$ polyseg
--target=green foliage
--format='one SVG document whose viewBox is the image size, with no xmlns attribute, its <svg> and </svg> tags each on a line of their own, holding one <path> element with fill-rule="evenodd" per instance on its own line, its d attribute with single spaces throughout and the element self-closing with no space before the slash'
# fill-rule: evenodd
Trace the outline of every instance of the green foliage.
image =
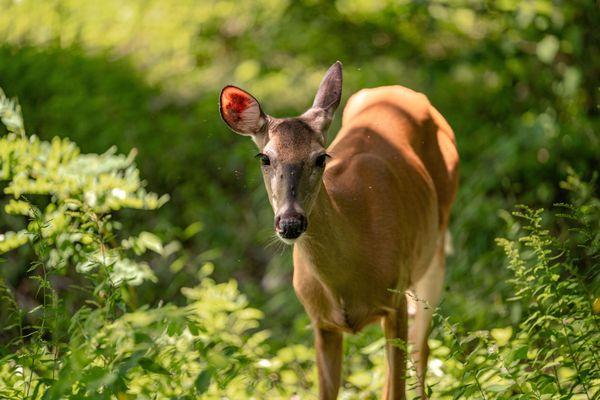
<svg viewBox="0 0 600 400">
<path fill-rule="evenodd" d="M 289 262 L 263 249 L 271 233 L 272 218 L 256 166 L 251 158 L 252 144 L 232 135 L 219 120 L 216 109 L 220 87 L 233 82 L 254 92 L 274 116 L 298 113 L 307 107 L 325 68 L 337 58 L 345 64 L 344 98 L 366 85 L 402 84 L 424 92 L 455 128 L 462 160 L 461 187 L 454 210 L 452 230 L 457 257 L 450 259 L 448 273 L 450 292 L 444 307 L 464 317 L 472 328 L 479 328 L 501 317 L 507 323 L 515 322 L 516 310 L 504 303 L 499 293 L 508 294 L 500 252 L 492 243 L 502 225 L 497 209 L 510 209 L 519 202 L 545 208 L 564 200 L 557 188 L 569 165 L 584 177 L 594 167 L 599 152 L 597 106 L 598 47 L 594 32 L 599 9 L 592 1 L 428 1 L 247 1 L 242 5 L 234 1 L 107 1 L 87 6 L 78 1 L 49 2 L 41 6 L 36 1 L 4 1 L 0 24 L 0 35 L 7 44 L 0 49 L 0 84 L 17 96 L 32 114 L 25 117 L 34 131 L 68 135 L 87 151 L 99 152 L 115 144 L 124 152 L 136 146 L 140 153 L 140 168 L 156 190 L 171 194 L 173 206 L 150 216 L 161 233 L 180 235 L 182 228 L 201 220 L 204 232 L 184 240 L 184 247 L 220 263 L 215 277 L 222 280 L 235 273 L 254 304 L 266 307 L 287 327 L 300 308 L 289 292 Z M 165 289 L 177 299 L 178 289 L 191 275 L 186 267 L 175 275 L 165 274 L 165 281 L 177 283 Z M 141 221 L 135 214 L 122 220 L 127 230 Z"/>
<path fill-rule="evenodd" d="M 0 237 L 0 254 L 24 245 L 31 234 L 40 236 L 49 248 L 44 248 L 43 261 L 47 268 L 58 269 L 72 262 L 80 272 L 88 272 L 101 263 L 111 264 L 111 279 L 117 285 L 126 279 L 140 285 L 142 280 L 155 277 L 147 265 L 134 262 L 124 257 L 116 250 L 106 245 L 112 241 L 119 226 L 111 221 L 109 213 L 122 208 L 153 209 L 160 207 L 167 199 L 145 191 L 137 169 L 133 165 L 134 152 L 128 156 L 116 155 L 114 148 L 101 155 L 81 154 L 75 144 L 66 139 L 55 138 L 50 142 L 42 141 L 35 136 L 27 137 L 17 108 L 0 90 L 0 113 L 9 133 L 0 137 L 0 180 L 5 181 L 3 192 L 11 197 L 3 209 L 7 214 L 33 218 L 35 222 L 15 232 L 7 232 Z M 139 237 L 129 241 L 140 241 Z M 29 201 L 34 197 L 36 201 Z"/>
<path fill-rule="evenodd" d="M 457 398 L 512 399 L 592 399 L 600 396 L 600 360 L 598 356 L 600 348 L 599 311 L 594 305 L 600 295 L 599 284 L 600 279 L 598 230 L 600 222 L 600 204 L 596 197 L 590 196 L 594 191 L 593 186 L 582 183 L 576 176 L 570 176 L 564 186 L 577 190 L 573 205 L 559 205 L 567 211 L 557 213 L 572 230 L 573 234 L 565 238 L 554 237 L 544 225 L 543 210 L 534 210 L 524 206 L 513 214 L 517 219 L 514 226 L 519 234 L 517 239 L 497 239 L 498 244 L 505 250 L 512 276 L 509 282 L 514 289 L 514 295 L 510 300 L 519 303 L 525 311 L 517 326 L 465 333 L 460 325 L 438 315 L 439 324 L 449 350 L 444 367 L 454 379 L 442 392 Z"/>
<path fill-rule="evenodd" d="M 0 85 L 23 103 L 27 130 L 41 136 L 26 135 L 17 105 L 3 96 L 0 116 L 8 131 L 0 130 L 0 273 L 0 397 L 130 397 L 283 398 L 315 396 L 315 375 L 309 323 L 291 289 L 289 256 L 264 247 L 272 233 L 272 220 L 250 143 L 230 133 L 219 120 L 216 107 L 220 87 L 233 82 L 258 95 L 268 112 L 278 116 L 302 112 L 309 104 L 324 70 L 337 58 L 344 62 L 344 99 L 362 87 L 399 83 L 426 93 L 455 129 L 462 160 L 461 183 L 452 219 L 455 256 L 449 257 L 446 289 L 433 338 L 429 381 L 435 398 L 556 398 L 587 398 L 599 397 L 594 331 L 599 305 L 598 251 L 598 201 L 594 187 L 585 183 L 598 164 L 598 5 L 588 1 L 366 1 L 358 0 L 180 1 L 148 0 L 85 2 L 72 0 L 50 2 L 0 0 Z M 377 327 L 347 341 L 343 398 L 377 399 L 384 377 L 383 341 Z M 503 211 L 521 202 L 536 210 L 560 203 L 560 212 L 520 210 L 516 217 Z M 170 195 L 169 207 L 160 207 L 167 198 L 146 192 L 142 175 L 153 189 Z M 504 220 L 509 223 L 507 238 L 493 245 Z M 505 268 L 502 248 L 509 252 L 510 268 Z M 210 279 L 210 261 L 218 265 Z M 238 278 L 243 296 L 230 277 Z M 260 319 L 259 307 L 269 318 Z"/>
<path fill-rule="evenodd" d="M 595 195 L 595 186 L 581 181 L 576 175 L 571 175 L 560 185 L 571 191 L 570 204 L 557 205 L 554 212 L 543 218 L 541 209 L 535 210 L 522 206 L 516 211 L 508 229 L 511 239 L 497 239 L 498 244 L 505 250 L 512 296 L 508 301 L 523 311 L 516 324 L 472 331 L 466 328 L 461 319 L 447 315 L 441 308 L 434 315 L 434 333 L 430 342 L 431 352 L 428 375 L 428 390 L 432 399 L 596 399 L 600 394 L 600 360 L 598 356 L 600 348 L 600 290 L 599 247 L 600 201 Z M 358 398 L 376 398 L 383 383 L 384 369 L 383 348 L 385 343 L 378 330 L 369 330 L 365 338 L 352 340 L 346 353 L 350 363 L 347 367 L 347 394 L 353 393 Z M 564 224 L 570 234 L 559 237 L 550 233 L 546 225 L 558 222 Z M 408 387 L 415 385 L 414 373 L 410 372 Z"/>
<path fill-rule="evenodd" d="M 0 396 L 7 398 L 189 398 L 201 395 L 205 398 L 238 398 L 274 390 L 278 393 L 285 391 L 273 371 L 283 371 L 296 365 L 301 352 L 311 354 L 302 347 L 290 351 L 297 352 L 291 357 L 281 356 L 276 363 L 262 358 L 266 354 L 265 339 L 269 336 L 266 331 L 257 330 L 262 313 L 250 307 L 234 281 L 218 284 L 208 277 L 213 271 L 213 264 L 205 264 L 198 273 L 199 285 L 181 290 L 188 303 L 183 306 L 167 305 L 134 307 L 130 291 L 145 280 L 155 280 L 154 274 L 148 265 L 127 257 L 126 253 L 141 254 L 148 250 L 163 254 L 166 250 L 159 238 L 149 232 L 118 241 L 119 225 L 114 212 L 123 208 L 156 209 L 167 199 L 145 191 L 131 156 L 119 156 L 112 150 L 101 155 L 81 154 L 76 146 L 65 138 L 47 142 L 26 135 L 17 106 L 0 92 L 0 116 L 10 132 L 0 138 L 2 179 L 7 181 L 3 192 L 12 198 L 5 208 L 6 213 L 20 216 L 28 222 L 21 231 L 2 235 L 3 252 L 29 244 L 34 248 L 35 260 L 28 272 L 36 287 L 36 295 L 39 305 L 29 310 L 21 309 L 7 285 L 1 285 L 2 300 L 9 312 L 2 316 L 3 333 L 11 339 L 0 348 Z M 77 289 L 83 293 L 85 302 L 71 309 L 63 300 L 68 291 L 57 288 L 57 280 L 75 269 L 83 278 Z M 26 198 L 36 195 L 37 205 Z"/>
<path fill-rule="evenodd" d="M 309 104 L 324 70 L 335 58 L 344 62 L 344 98 L 363 87 L 399 83 L 426 93 L 455 129 L 461 156 L 461 188 L 454 208 L 452 228 L 456 255 L 449 262 L 445 311 L 461 315 L 474 330 L 500 318 L 507 323 L 514 323 L 519 310 L 501 300 L 509 291 L 499 249 L 492 244 L 503 224 L 497 213 L 520 202 L 543 208 L 565 200 L 557 189 L 569 165 L 582 175 L 596 166 L 599 149 L 597 108 L 598 44 L 596 24 L 599 9 L 590 1 L 416 1 L 243 1 L 128 1 L 109 0 L 89 6 L 70 0 L 40 5 L 36 1 L 4 1 L 0 18 L 0 35 L 6 45 L 0 48 L 0 83 L 11 93 L 20 96 L 30 126 L 45 139 L 67 134 L 87 151 L 99 152 L 115 144 L 123 151 L 139 148 L 141 171 L 156 190 L 171 194 L 172 204 L 149 217 L 161 237 L 178 237 L 189 254 L 176 274 L 163 270 L 161 282 L 175 282 L 162 289 L 179 302 L 179 287 L 194 276 L 191 260 L 198 254 L 220 264 L 214 276 L 221 281 L 235 274 L 253 302 L 277 316 L 273 328 L 290 325 L 301 309 L 289 289 L 289 264 L 264 247 L 272 233 L 272 218 L 257 169 L 251 157 L 253 144 L 231 134 L 219 120 L 216 108 L 220 88 L 227 83 L 239 84 L 257 94 L 268 112 L 278 116 L 302 112 Z M 142 218 L 132 213 L 122 219 L 125 229 L 134 233 Z M 203 234 L 185 238 L 182 230 L 201 220 Z M 158 301 L 147 293 L 146 301 Z"/>
<path fill-rule="evenodd" d="M 21 347 L 19 352 L 4 360 L 0 386 L 0 393 L 9 398 L 37 398 L 36 393 L 44 394 L 45 398 L 137 398 L 148 399 L 182 397 L 191 398 L 202 395 L 206 398 L 219 398 L 223 395 L 233 398 L 243 398 L 258 389 L 252 389 L 256 381 L 262 382 L 259 388 L 270 383 L 267 375 L 254 365 L 264 350 L 263 342 L 267 335 L 263 332 L 248 333 L 250 329 L 256 328 L 261 312 L 248 308 L 245 299 L 240 295 L 234 282 L 217 284 L 205 277 L 200 286 L 184 290 L 189 303 L 181 308 L 170 305 L 149 309 L 145 308 L 127 312 L 115 318 L 105 314 L 106 309 L 84 306 L 70 319 L 68 340 L 56 347 L 31 343 Z"/>
</svg>

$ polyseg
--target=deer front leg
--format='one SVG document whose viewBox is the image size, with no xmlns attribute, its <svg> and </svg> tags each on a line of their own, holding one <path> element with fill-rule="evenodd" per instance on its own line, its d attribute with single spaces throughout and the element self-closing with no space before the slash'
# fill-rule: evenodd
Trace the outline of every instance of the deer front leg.
<svg viewBox="0 0 600 400">
<path fill-rule="evenodd" d="M 343 337 L 342 333 L 330 331 L 315 327 L 315 345 L 317 358 L 317 362 L 319 385 L 319 400 L 336 400 L 340 384 L 341 374 Z"/>
<path fill-rule="evenodd" d="M 406 395 L 405 390 L 406 366 L 406 351 L 407 329 L 407 308 L 406 299 L 403 298 L 397 310 L 390 313 L 384 317 L 382 323 L 384 332 L 387 342 L 386 347 L 386 351 L 388 366 L 386 384 L 383 400 L 404 400 Z"/>
</svg>

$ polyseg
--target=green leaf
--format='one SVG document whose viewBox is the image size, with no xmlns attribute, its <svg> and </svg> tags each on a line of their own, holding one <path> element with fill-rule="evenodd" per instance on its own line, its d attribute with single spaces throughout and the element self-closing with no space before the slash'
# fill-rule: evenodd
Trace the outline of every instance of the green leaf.
<svg viewBox="0 0 600 400">
<path fill-rule="evenodd" d="M 484 389 L 487 391 L 495 393 L 504 393 L 508 391 L 510 387 L 509 385 L 494 384 L 487 387 Z"/>
<path fill-rule="evenodd" d="M 505 346 L 509 341 L 512 336 L 513 332 L 513 330 L 511 326 L 504 328 L 495 328 L 490 331 L 491 336 L 495 339 L 499 347 L 500 346 Z"/>
<path fill-rule="evenodd" d="M 195 388 L 197 393 L 200 394 L 205 393 L 208 389 L 209 388 L 214 371 L 212 368 L 208 368 L 200 373 L 196 379 L 195 382 Z"/>
<path fill-rule="evenodd" d="M 511 361 L 518 361 L 522 360 L 527 359 L 528 352 L 530 347 L 525 345 L 518 348 L 512 351 L 510 357 Z"/>
<path fill-rule="evenodd" d="M 170 375 L 169 371 L 157 363 L 153 360 L 147 357 L 142 357 L 138 362 L 141 367 L 145 370 L 151 372 L 166 375 Z"/>
</svg>

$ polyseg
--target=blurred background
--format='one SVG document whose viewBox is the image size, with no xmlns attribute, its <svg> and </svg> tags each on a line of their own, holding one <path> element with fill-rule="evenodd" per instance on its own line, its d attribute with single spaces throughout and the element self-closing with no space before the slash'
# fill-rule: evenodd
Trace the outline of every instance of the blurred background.
<svg viewBox="0 0 600 400">
<path fill-rule="evenodd" d="M 68 1 L 0 0 L 0 85 L 10 97 L 19 97 L 28 131 L 47 139 L 63 135 L 76 141 L 84 152 L 102 153 L 114 144 L 124 153 L 137 148 L 137 163 L 150 191 L 170 194 L 171 200 L 157 212 L 121 212 L 125 233 L 156 232 L 164 242 L 177 241 L 183 246 L 176 256 L 145 256 L 159 278 L 157 283 L 146 283 L 137 289 L 138 304 L 182 303 L 181 287 L 196 284 L 198 265 L 213 261 L 218 282 L 236 278 L 252 304 L 266 313 L 265 326 L 275 332 L 272 346 L 311 338 L 307 320 L 291 288 L 292 259 L 288 248 L 268 245 L 272 236 L 272 215 L 260 177 L 253 143 L 230 132 L 218 115 L 218 93 L 225 84 L 236 84 L 256 95 L 269 115 L 295 116 L 309 107 L 323 73 L 336 59 L 344 63 L 344 101 L 362 87 L 399 84 L 425 93 L 455 129 L 461 160 L 461 185 L 453 212 L 452 227 L 454 251 L 448 262 L 446 291 L 442 307 L 447 315 L 460 320 L 469 330 L 519 321 L 520 305 L 505 303 L 507 269 L 493 238 L 505 235 L 509 212 L 518 203 L 547 207 L 565 200 L 558 186 L 570 167 L 585 179 L 597 170 L 599 158 L 598 82 L 600 75 L 600 38 L 598 5 L 595 1 L 511 0 L 449 0 L 409 1 L 405 0 L 195 1 L 136 0 Z M 25 302 L 32 290 L 27 282 L 28 250 L 23 248 L 4 256 L 11 268 L 0 268 L 0 273 Z M 15 229 L 16 221 L 0 221 L 0 230 Z M 330 136 L 339 128 L 339 112 Z"/>
</svg>

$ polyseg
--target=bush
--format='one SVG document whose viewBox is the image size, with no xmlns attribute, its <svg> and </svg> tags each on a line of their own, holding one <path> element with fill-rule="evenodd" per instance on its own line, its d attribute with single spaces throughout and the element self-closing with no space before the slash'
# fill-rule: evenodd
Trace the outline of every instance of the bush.
<svg viewBox="0 0 600 400">
<path fill-rule="evenodd" d="M 250 307 L 234 281 L 218 284 L 208 277 L 214 269 L 211 263 L 204 264 L 197 274 L 198 286 L 182 289 L 187 305 L 138 306 L 134 288 L 146 280 L 155 281 L 155 275 L 150 266 L 135 259 L 148 250 L 167 256 L 178 249 L 176 243 L 163 244 L 154 234 L 146 231 L 135 237 L 119 238 L 120 226 L 116 211 L 126 208 L 153 210 L 164 204 L 167 199 L 145 191 L 132 155 L 119 155 L 112 149 L 102 155 L 81 154 L 75 144 L 66 139 L 55 138 L 50 142 L 26 135 L 18 106 L 0 93 L 0 116 L 9 132 L 0 138 L 0 169 L 5 194 L 11 196 L 3 211 L 26 222 L 22 229 L 0 236 L 0 251 L 4 253 L 29 244 L 35 251 L 35 260 L 28 272 L 39 305 L 28 309 L 19 305 L 14 292 L 4 283 L 0 286 L 3 304 L 7 306 L 0 315 L 3 336 L 7 338 L 0 349 L 0 396 L 8 398 L 174 398 L 191 398 L 201 394 L 214 398 L 224 395 L 233 398 L 271 391 L 284 392 L 278 374 L 274 377 L 272 371 L 295 370 L 300 358 L 307 360 L 310 353 L 301 346 L 289 350 L 275 362 L 265 359 L 267 331 L 257 330 L 262 313 Z M 79 291 L 80 302 L 73 302 L 71 291 Z"/>
<path fill-rule="evenodd" d="M 497 239 L 498 244 L 505 250 L 512 276 L 509 280 L 515 295 L 508 300 L 518 304 L 523 313 L 517 326 L 501 327 L 484 331 L 467 332 L 457 323 L 453 324 L 438 314 L 438 321 L 446 349 L 444 370 L 450 372 L 445 381 L 450 387 L 441 391 L 456 398 L 517 399 L 571 398 L 592 399 L 600 395 L 599 329 L 600 317 L 600 272 L 598 268 L 600 256 L 600 201 L 592 195 L 595 187 L 583 183 L 573 174 L 562 186 L 575 191 L 574 205 L 562 204 L 557 205 L 556 217 L 569 228 L 569 234 L 563 237 L 554 237 L 546 227 L 553 218 L 542 218 L 543 209 L 534 210 L 522 205 L 514 214 L 511 229 L 514 239 Z M 432 353 L 439 353 L 440 347 Z"/>
<path fill-rule="evenodd" d="M 600 201 L 595 195 L 594 181 L 588 185 L 573 174 L 561 185 L 571 192 L 571 204 L 557 204 L 553 213 L 542 218 L 543 210 L 520 206 L 509 220 L 509 238 L 497 239 L 498 244 L 504 249 L 508 263 L 508 284 L 512 291 L 512 297 L 506 300 L 514 305 L 513 309 L 521 310 L 514 325 L 489 327 L 484 330 L 470 331 L 461 320 L 447 314 L 441 307 L 434 315 L 434 332 L 430 341 L 431 352 L 428 375 L 428 391 L 432 399 L 594 399 L 600 397 L 600 364 L 599 359 L 600 327 Z M 352 362 L 346 367 L 347 377 L 346 392 L 354 394 L 358 398 L 376 398 L 383 382 L 384 371 L 383 354 L 385 344 L 378 330 L 369 330 L 366 338 L 353 339 L 346 353 Z M 563 224 L 569 234 L 557 229 L 554 236 L 548 228 Z M 409 371 L 409 387 L 415 385 L 414 373 Z"/>
<path fill-rule="evenodd" d="M 217 134 L 220 123 L 212 98 L 205 99 L 196 105 L 182 105 L 167 97 L 157 87 L 147 84 L 127 59 L 116 59 L 107 52 L 88 54 L 78 44 L 63 48 L 53 45 L 44 48 L 29 46 L 16 47 L 0 45 L 0 83 L 9 93 L 18 95 L 24 110 L 27 130 L 50 142 L 56 135 L 69 137 L 86 153 L 100 153 L 113 146 L 120 152 L 140 154 L 137 164 L 142 174 L 152 187 L 170 195 L 171 208 L 162 208 L 151 214 L 120 211 L 120 222 L 124 233 L 134 235 L 140 234 L 139 226 L 144 224 L 163 240 L 177 239 L 185 249 L 192 249 L 193 253 L 184 252 L 187 259 L 201 255 L 203 261 L 221 260 L 214 276 L 220 280 L 228 280 L 243 259 L 245 268 L 236 270 L 237 277 L 244 275 L 246 284 L 252 285 L 253 271 L 263 268 L 269 254 L 264 248 L 264 239 L 254 233 L 270 225 L 271 217 L 263 207 L 267 202 L 262 191 L 256 191 L 261 183 L 256 176 L 249 143 L 224 130 Z M 193 277 L 193 269 L 186 261 L 177 271 L 159 271 L 164 279 L 159 280 L 162 290 L 171 294 L 171 301 L 184 301 L 179 294 L 180 287 Z M 13 260 L 27 270 L 27 258 L 23 256 Z M 4 276 L 17 286 L 21 274 Z M 150 293 L 146 293 L 148 302 L 159 301 Z M 216 113 L 214 118 L 207 119 L 208 109 Z M 244 210 L 262 210 L 257 214 Z"/>
</svg>

